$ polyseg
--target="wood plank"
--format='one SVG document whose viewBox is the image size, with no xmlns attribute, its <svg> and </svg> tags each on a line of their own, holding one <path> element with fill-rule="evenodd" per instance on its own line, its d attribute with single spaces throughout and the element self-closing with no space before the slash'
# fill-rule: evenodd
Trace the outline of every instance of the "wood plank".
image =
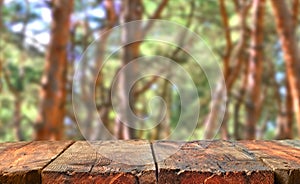
<svg viewBox="0 0 300 184">
<path fill-rule="evenodd" d="M 159 183 L 228 183 L 274 183 L 274 174 L 271 169 L 267 167 L 258 159 L 244 151 L 236 149 L 235 145 L 231 142 L 213 141 L 194 141 L 181 145 L 183 142 L 174 142 L 158 141 L 153 143 L 154 151 L 158 167 L 158 177 Z M 170 152 L 174 153 L 177 148 L 177 152 L 166 159 L 161 159 L 167 156 Z M 178 151 L 178 144 L 180 148 Z"/>
<path fill-rule="evenodd" d="M 149 142 L 140 140 L 139 141 L 131 140 L 129 141 L 97 141 L 90 144 L 87 142 L 79 141 L 74 144 L 54 161 L 45 168 L 42 172 L 42 183 L 48 184 L 57 183 L 155 183 L 156 179 L 155 174 L 155 167 Z"/>
<path fill-rule="evenodd" d="M 7 149 L 0 153 L 0 158 L 1 162 L 0 169 L 0 183 L 40 183 L 41 181 L 40 173 L 42 168 L 46 166 L 49 162 L 55 158 L 66 148 L 73 142 L 71 141 L 62 141 L 58 142 L 46 141 L 36 141 L 23 146 L 17 146 L 12 149 Z"/>
<path fill-rule="evenodd" d="M 300 140 L 279 140 L 278 142 L 281 144 L 289 146 L 300 149 Z"/>
<path fill-rule="evenodd" d="M 10 150 L 14 150 L 24 146 L 27 144 L 31 143 L 29 142 L 3 142 L 5 143 L 0 143 L 0 154 L 5 151 Z"/>
<path fill-rule="evenodd" d="M 275 173 L 275 182 L 281 184 L 286 184 L 286 183 L 290 184 L 295 183 L 293 184 L 299 183 L 300 173 L 300 149 L 291 146 L 285 145 L 279 142 L 275 141 L 240 141 L 236 144 L 240 147 L 246 149 L 260 159 L 267 165 L 272 168 Z"/>
</svg>

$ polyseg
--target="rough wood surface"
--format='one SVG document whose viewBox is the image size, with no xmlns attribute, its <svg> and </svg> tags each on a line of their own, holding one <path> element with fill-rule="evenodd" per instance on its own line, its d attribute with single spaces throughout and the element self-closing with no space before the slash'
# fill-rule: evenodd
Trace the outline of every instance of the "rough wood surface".
<svg viewBox="0 0 300 184">
<path fill-rule="evenodd" d="M 155 174 L 155 167 L 151 151 L 150 145 L 148 141 L 137 141 L 133 140 L 131 141 L 102 141 L 89 143 L 81 141 L 74 144 L 58 158 L 44 169 L 42 173 L 42 182 L 45 183 L 111 183 L 155 183 L 156 179 Z"/>
<path fill-rule="evenodd" d="M 73 142 L 71 141 L 52 142 L 48 141 L 36 141 L 38 142 L 24 143 L 8 143 L 8 147 L 2 148 L 6 146 L 1 146 L 0 158 L 1 162 L 0 167 L 0 183 L 41 183 L 40 173 L 43 168 L 52 160 L 55 158 L 65 149 Z"/>
<path fill-rule="evenodd" d="M 294 147 L 296 146 L 288 145 L 291 143 L 285 142 L 282 143 L 273 141 L 240 141 L 237 145 L 242 148 L 246 149 L 256 157 L 261 160 L 275 172 L 275 179 L 276 183 L 281 184 L 296 184 L 300 183 L 300 149 Z"/>
<path fill-rule="evenodd" d="M 298 140 L 279 140 L 278 142 L 281 144 L 289 146 L 300 149 L 300 141 Z"/>
<path fill-rule="evenodd" d="M 11 150 L 12 151 L 24 146 L 27 144 L 31 143 L 29 142 L 8 142 L 4 143 L 0 143 L 0 154 L 2 154 L 2 152 L 9 150 Z"/>
<path fill-rule="evenodd" d="M 168 183 L 172 184 L 181 183 L 223 183 L 227 184 L 257 183 L 296 184 L 300 183 L 300 140 L 268 141 L 193 141 L 189 142 L 157 141 L 151 143 L 141 140 L 131 140 L 129 141 L 96 141 L 91 143 L 84 141 L 78 141 L 74 143 L 71 141 L 59 141 L 55 142 L 47 141 L 34 142 L 0 143 L 0 183 L 96 183 Z"/>
<path fill-rule="evenodd" d="M 158 179 L 159 183 L 168 183 L 172 184 L 177 183 L 249 183 L 257 184 L 258 183 L 269 184 L 274 183 L 274 175 L 270 168 L 267 168 L 262 162 L 251 155 L 235 148 L 233 144 L 229 142 L 213 141 L 194 141 L 181 145 L 177 152 L 164 160 L 160 157 L 165 157 L 168 153 L 168 149 L 171 149 L 173 153 L 175 148 L 182 143 L 174 142 L 154 142 L 153 145 L 155 156 L 158 161 L 157 163 L 158 167 Z"/>
</svg>

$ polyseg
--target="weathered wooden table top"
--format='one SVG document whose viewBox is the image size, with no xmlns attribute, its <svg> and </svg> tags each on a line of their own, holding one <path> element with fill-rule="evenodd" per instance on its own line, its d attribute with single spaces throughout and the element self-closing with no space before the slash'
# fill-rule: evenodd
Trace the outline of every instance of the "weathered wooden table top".
<svg viewBox="0 0 300 184">
<path fill-rule="evenodd" d="M 260 183 L 264 184 L 275 183 L 300 183 L 300 141 L 293 140 L 273 141 L 196 141 L 186 142 L 164 141 L 157 141 L 151 142 L 143 140 L 130 140 L 128 141 L 97 141 L 93 142 L 79 141 L 42 141 L 7 143 L 0 143 L 0 183 L 87 183 L 179 183 L 251 183 L 255 184 Z"/>
</svg>

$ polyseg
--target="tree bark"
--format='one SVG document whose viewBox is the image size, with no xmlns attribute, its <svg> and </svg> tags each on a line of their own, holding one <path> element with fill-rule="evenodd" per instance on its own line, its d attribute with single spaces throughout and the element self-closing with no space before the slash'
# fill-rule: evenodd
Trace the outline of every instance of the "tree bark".
<svg viewBox="0 0 300 184">
<path fill-rule="evenodd" d="M 3 22 L 2 13 L 2 9 L 4 0 L 0 0 L 0 30 L 2 30 L 3 26 Z"/>
<path fill-rule="evenodd" d="M 21 129 L 22 114 L 21 111 L 22 100 L 19 93 L 18 92 L 15 96 L 14 109 L 15 107 L 14 113 L 13 124 L 14 124 L 13 128 L 14 136 L 17 142 L 18 141 L 24 141 L 24 138 L 23 133 Z"/>
<path fill-rule="evenodd" d="M 225 81 L 228 77 L 229 73 L 229 65 L 230 57 L 232 49 L 231 31 L 230 30 L 227 13 L 225 5 L 224 0 L 219 0 L 220 7 L 220 11 L 223 24 L 225 33 L 226 43 L 226 51 L 223 58 L 224 68 L 224 73 Z"/>
<path fill-rule="evenodd" d="M 247 116 L 246 127 L 246 139 L 255 139 L 256 135 L 256 125 L 260 115 L 259 111 L 261 103 L 261 83 L 263 64 L 263 46 L 262 48 L 263 40 L 263 28 L 264 18 L 265 4 L 265 0 L 254 0 L 253 5 L 253 24 L 254 26 L 252 32 L 251 50 L 250 55 L 249 62 L 248 89 L 250 97 L 250 103 L 246 105 Z"/>
<path fill-rule="evenodd" d="M 298 47 L 296 42 L 292 17 L 285 1 L 271 0 L 272 7 L 276 22 L 277 33 L 278 33 L 281 42 L 281 46 L 284 53 L 284 57 L 285 61 L 287 78 L 289 87 L 291 91 L 292 100 L 294 113 L 298 127 L 298 131 L 300 136 L 300 71 L 300 62 L 298 52 Z"/>
<path fill-rule="evenodd" d="M 249 34 L 248 35 L 247 24 L 247 16 L 249 12 L 250 7 L 251 7 L 249 3 L 245 2 L 243 2 L 243 4 L 238 11 L 239 16 L 240 32 L 240 38 L 237 44 L 233 49 L 231 53 L 228 71 L 228 74 L 225 79 L 226 87 L 229 95 L 231 91 L 231 89 L 237 78 L 240 73 L 243 63 L 243 61 L 248 57 L 244 57 L 246 56 L 245 47 L 247 46 Z M 230 66 L 230 65 L 234 65 L 232 66 Z"/>
<path fill-rule="evenodd" d="M 293 6 L 293 10 L 292 15 L 294 30 L 296 28 L 298 19 L 299 5 L 299 0 L 294 0 L 292 6 Z"/>
<path fill-rule="evenodd" d="M 4 29 L 3 26 L 3 22 L 2 9 L 4 0 L 0 0 L 0 43 L 3 43 L 3 39 L 2 37 Z M 2 67 L 4 59 L 2 55 L 4 54 L 0 54 L 0 78 L 2 78 L 3 66 Z M 3 86 L 1 80 L 0 81 L 0 92 L 2 92 L 2 88 Z M 3 50 L 3 44 L 0 44 L 0 50 Z"/>
<path fill-rule="evenodd" d="M 136 67 L 129 69 L 132 71 L 126 72 L 122 72 L 120 75 L 119 87 L 119 92 L 121 111 L 121 120 L 120 120 L 116 120 L 115 133 L 115 137 L 122 139 L 130 139 L 135 137 L 135 130 L 125 125 L 124 123 L 128 125 L 134 126 L 134 123 L 132 119 L 130 111 L 134 111 L 133 92 L 130 92 L 129 97 L 127 96 L 127 92 L 131 91 L 129 83 L 130 79 L 134 77 L 137 70 L 137 65 Z M 121 17 L 122 23 L 130 22 L 136 20 L 140 20 L 142 17 L 142 4 L 141 0 L 124 0 L 122 6 L 122 10 Z M 126 66 L 129 62 L 135 59 L 139 56 L 139 52 L 140 42 L 135 42 L 130 44 L 123 47 L 122 54 L 122 67 Z M 137 26 L 140 24 L 130 26 L 126 26 L 122 31 L 122 43 L 129 43 L 136 38 L 141 38 L 142 34 L 142 28 Z M 127 105 L 127 104 L 129 104 L 129 109 Z M 121 122 L 122 119 L 125 122 Z"/>
<path fill-rule="evenodd" d="M 132 126 L 136 123 L 132 121 L 131 115 L 130 111 L 134 112 L 134 105 L 133 101 L 134 95 L 134 91 L 131 91 L 129 97 L 125 94 L 132 89 L 129 89 L 128 81 L 133 77 L 134 77 L 138 67 L 137 65 L 132 68 L 130 72 L 120 74 L 120 78 L 119 85 L 120 83 L 119 94 L 120 102 L 122 114 L 121 113 L 122 119 Z M 143 7 L 142 0 L 123 0 L 122 5 L 121 22 L 124 23 L 136 20 L 142 20 Z M 152 22 L 149 22 L 144 28 L 133 25 L 134 26 L 126 26 L 122 33 L 122 38 L 124 43 L 128 43 L 127 41 L 133 38 L 138 38 L 142 39 L 146 35 L 148 31 L 152 26 Z M 138 57 L 139 55 L 140 42 L 135 42 L 123 47 L 122 66 L 126 65 L 131 61 Z M 116 120 L 115 131 L 115 136 L 118 138 L 127 139 L 136 138 L 136 131 L 132 128 L 125 126 L 120 120 Z M 155 19 L 159 18 L 164 8 L 167 4 L 169 0 L 162 0 L 155 11 L 151 17 L 151 19 Z M 128 110 L 127 104 L 131 107 Z"/>
<path fill-rule="evenodd" d="M 287 80 L 285 80 L 285 85 L 287 88 L 287 93 L 285 98 L 285 102 L 284 104 L 284 99 L 280 93 L 280 86 L 276 80 L 276 73 L 274 63 L 268 60 L 268 68 L 270 68 L 270 75 L 272 76 L 272 80 L 271 80 L 273 88 L 274 94 L 274 98 L 277 102 L 278 112 L 276 120 L 276 139 L 292 139 L 293 135 L 292 127 L 293 117 L 293 112 L 292 99 L 290 95 L 290 89 L 288 89 Z"/>
<path fill-rule="evenodd" d="M 109 30 L 117 23 L 117 16 L 115 10 L 114 2 L 110 0 L 104 0 L 104 4 L 107 17 L 106 16 L 107 21 L 105 26 L 104 28 L 100 30 L 99 35 L 101 35 L 97 41 L 97 51 L 96 56 L 95 69 L 99 69 L 103 64 L 107 45 L 107 41 L 111 33 Z M 98 101 L 98 104 L 96 100 L 96 103 L 98 108 L 97 109 L 103 124 L 112 134 L 113 132 L 109 126 L 109 111 L 111 107 L 111 90 L 106 90 L 104 86 L 104 77 L 101 71 L 100 72 L 96 79 L 95 93 L 95 97 Z M 100 124 L 97 124 L 96 127 L 97 128 L 90 127 L 92 132 L 94 132 L 94 135 L 90 134 L 92 140 L 96 140 L 102 138 L 101 136 L 103 136 L 100 130 Z M 93 131 L 92 129 L 96 129 L 96 131 Z M 109 94 L 107 95 L 104 94 Z"/>
<path fill-rule="evenodd" d="M 51 38 L 46 56 L 46 60 L 43 77 L 42 78 L 42 88 L 40 92 L 40 111 L 36 123 L 36 139 L 41 140 L 59 140 L 63 139 L 64 135 L 64 122 L 65 110 L 66 88 L 67 60 L 67 46 L 69 39 L 69 33 L 70 35 L 69 26 L 70 22 L 69 18 L 73 7 L 73 0 L 52 0 L 52 19 Z"/>
<path fill-rule="evenodd" d="M 223 59 L 224 64 L 224 68 L 225 86 L 221 86 L 219 85 L 215 93 L 216 93 L 212 98 L 211 106 L 211 110 L 206 118 L 204 123 L 206 127 L 207 131 L 206 130 L 204 138 L 210 138 L 213 136 L 214 132 L 217 127 L 216 126 L 217 117 L 220 111 L 220 102 L 222 99 L 222 93 L 224 93 L 224 89 L 226 86 L 227 93 L 226 102 L 226 106 L 230 105 L 229 104 L 229 99 L 231 95 L 231 90 L 233 85 L 237 79 L 242 67 L 245 60 L 245 49 L 248 39 L 247 27 L 246 22 L 246 18 L 249 12 L 250 4 L 246 2 L 242 2 L 242 6 L 236 4 L 236 9 L 239 15 L 240 31 L 240 38 L 237 44 L 232 50 L 230 35 L 230 29 L 225 16 L 227 16 L 226 13 L 224 2 L 220 1 L 220 13 L 222 17 L 225 31 L 225 35 L 227 43 L 226 47 L 226 52 Z M 226 107 L 224 112 L 225 117 L 222 123 L 222 138 L 228 139 L 229 137 L 227 129 L 227 125 L 228 107 Z"/>
<path fill-rule="evenodd" d="M 286 121 L 284 123 L 283 128 L 283 132 L 281 132 L 281 135 L 282 139 L 292 139 L 293 137 L 293 124 L 294 120 L 293 105 L 293 99 L 292 97 L 290 85 L 289 86 L 288 80 L 285 80 L 286 82 L 287 93 L 285 107 L 286 107 L 285 110 Z"/>
<path fill-rule="evenodd" d="M 224 0 L 219 0 L 220 8 L 220 13 L 221 15 L 224 28 L 226 41 L 226 49 L 225 53 L 223 57 L 223 70 L 225 81 L 228 79 L 229 71 L 230 57 L 232 50 L 232 46 L 231 33 L 229 25 L 227 13 L 225 4 Z M 222 123 L 221 130 L 221 136 L 223 140 L 227 140 L 229 137 L 228 129 L 227 125 L 228 117 L 228 110 L 225 110 L 224 118 Z M 227 99 L 226 105 L 228 108 L 229 103 L 228 96 Z"/>
<path fill-rule="evenodd" d="M 13 84 L 12 84 L 10 79 L 12 78 L 9 74 L 9 73 L 5 68 L 3 74 L 3 75 L 9 90 L 14 97 L 14 109 L 13 126 L 13 130 L 14 136 L 16 141 L 20 141 L 24 140 L 24 137 L 21 128 L 21 115 L 22 117 L 21 110 L 22 103 L 21 92 L 19 90 L 23 88 L 22 83 L 18 84 L 19 85 L 17 89 Z M 18 80 L 20 81 L 21 80 L 20 71 L 18 77 L 20 77 Z M 2 62 L 1 60 L 0 62 Z"/>
<path fill-rule="evenodd" d="M 152 140 L 162 140 L 167 138 L 170 134 L 170 122 L 171 100 L 171 96 L 169 86 L 169 81 L 165 80 L 164 79 L 162 89 L 161 96 L 164 100 L 166 105 L 165 114 L 165 115 L 162 121 L 156 126 L 154 132 L 153 130 Z M 160 112 L 163 113 L 164 108 L 163 110 L 162 105 L 160 108 Z M 159 117 L 161 117 L 160 115 Z M 157 121 L 159 121 L 158 119 Z"/>
</svg>

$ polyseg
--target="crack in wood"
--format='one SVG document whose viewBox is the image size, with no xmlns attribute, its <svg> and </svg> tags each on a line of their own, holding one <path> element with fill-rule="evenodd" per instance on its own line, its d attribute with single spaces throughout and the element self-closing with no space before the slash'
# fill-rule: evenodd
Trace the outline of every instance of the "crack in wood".
<svg viewBox="0 0 300 184">
<path fill-rule="evenodd" d="M 75 143 L 75 141 L 73 141 L 68 145 L 57 155 L 49 161 L 46 165 L 42 167 L 41 171 L 54 161 L 54 160 L 64 153 L 65 151 Z M 40 177 L 40 183 L 42 183 L 42 181 L 41 172 L 39 173 Z"/>
<path fill-rule="evenodd" d="M 158 184 L 159 176 L 159 170 L 156 157 L 155 154 L 154 147 L 153 149 L 153 144 L 151 141 L 150 144 L 151 152 L 152 154 L 155 167 L 155 172 L 156 180 L 156 184 Z"/>
<path fill-rule="evenodd" d="M 161 160 L 164 156 L 169 154 L 178 144 L 177 142 L 167 141 L 160 142 L 140 141 L 127 141 L 124 147 L 125 142 L 120 141 L 102 142 L 97 142 L 93 143 L 98 149 L 91 151 L 86 142 L 82 141 L 33 142 L 27 143 L 4 143 L 0 144 L 0 157 L 3 161 L 0 166 L 0 183 L 6 183 L 10 181 L 14 181 L 18 183 L 34 182 L 51 184 L 55 181 L 68 182 L 106 182 L 113 181 L 117 182 L 142 183 L 174 183 L 209 182 L 230 183 L 234 182 L 247 183 L 299 183 L 300 172 L 300 141 L 236 141 L 198 141 L 188 142 L 175 153 L 166 159 Z M 142 165 L 130 164 L 115 162 L 103 156 L 109 154 L 116 158 L 116 161 L 123 158 L 130 163 L 142 163 Z M 103 149 L 96 151 L 101 147 Z"/>
<path fill-rule="evenodd" d="M 89 169 L 88 173 L 91 173 L 93 169 L 98 162 L 98 154 L 97 150 L 95 150 L 96 156 L 95 160 L 91 166 L 90 171 Z"/>
<path fill-rule="evenodd" d="M 61 155 L 70 147 L 76 142 L 74 141 L 73 141 L 68 145 L 57 155 L 53 158 L 44 166 L 43 166 L 41 170 L 43 170 L 45 168 L 50 164 L 57 158 Z"/>
</svg>

